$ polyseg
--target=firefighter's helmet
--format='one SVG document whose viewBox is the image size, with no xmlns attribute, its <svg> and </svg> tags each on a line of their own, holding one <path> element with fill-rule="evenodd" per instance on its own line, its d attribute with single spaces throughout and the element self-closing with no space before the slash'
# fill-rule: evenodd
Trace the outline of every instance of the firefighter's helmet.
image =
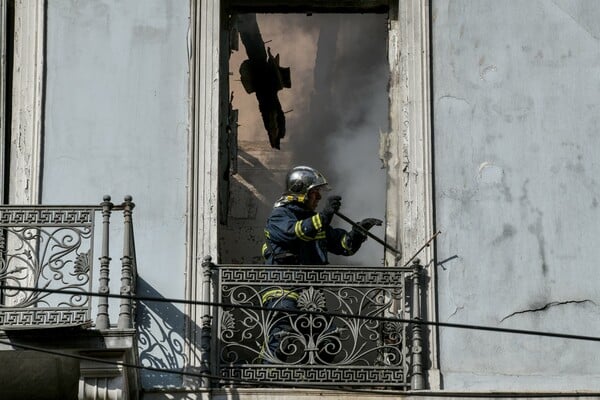
<svg viewBox="0 0 600 400">
<path fill-rule="evenodd" d="M 305 196 L 312 189 L 319 187 L 328 189 L 328 183 L 325 177 L 320 172 L 313 168 L 306 166 L 298 166 L 291 169 L 288 173 L 286 179 L 286 195 Z"/>
</svg>

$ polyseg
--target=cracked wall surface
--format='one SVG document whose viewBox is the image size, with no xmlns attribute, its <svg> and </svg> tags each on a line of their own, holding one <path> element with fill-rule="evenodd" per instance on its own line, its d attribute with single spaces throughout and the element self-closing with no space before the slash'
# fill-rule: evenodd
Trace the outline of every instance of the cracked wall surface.
<svg viewBox="0 0 600 400">
<path fill-rule="evenodd" d="M 600 336 L 600 298 L 597 286 L 600 229 L 597 223 L 600 167 L 596 153 L 599 147 L 600 107 L 596 99 L 600 82 L 600 64 L 598 19 L 600 15 L 600 3 L 590 0 L 555 0 L 494 2 L 433 0 L 432 5 L 432 39 L 436 228 L 444 232 L 437 240 L 438 278 L 439 321 L 594 336 Z M 600 390 L 600 362 L 592 354 L 600 350 L 598 343 L 529 336 L 443 329 L 440 334 L 441 366 L 445 389 Z"/>
<path fill-rule="evenodd" d="M 543 312 L 548 310 L 552 307 L 563 306 L 571 304 L 576 304 L 574 305 L 581 304 L 590 303 L 597 307 L 597 305 L 594 301 L 587 299 L 582 300 L 577 300 L 557 301 L 548 303 L 543 305 L 536 308 L 528 309 L 512 312 L 511 314 L 507 315 L 500 320 L 501 323 L 508 319 L 516 316 L 522 314 Z"/>
</svg>

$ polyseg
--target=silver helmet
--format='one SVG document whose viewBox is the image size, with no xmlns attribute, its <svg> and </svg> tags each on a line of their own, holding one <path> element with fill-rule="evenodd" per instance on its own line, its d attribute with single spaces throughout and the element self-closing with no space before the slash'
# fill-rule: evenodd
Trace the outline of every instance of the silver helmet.
<svg viewBox="0 0 600 400">
<path fill-rule="evenodd" d="M 286 194 L 289 195 L 304 196 L 312 189 L 319 187 L 327 188 L 328 183 L 325 177 L 320 172 L 313 168 L 306 166 L 298 166 L 291 169 L 286 176 Z"/>
</svg>

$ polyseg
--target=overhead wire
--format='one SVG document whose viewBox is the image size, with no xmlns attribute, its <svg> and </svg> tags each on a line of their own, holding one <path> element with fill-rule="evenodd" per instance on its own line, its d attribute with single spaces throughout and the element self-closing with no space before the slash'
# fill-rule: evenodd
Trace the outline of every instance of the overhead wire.
<svg viewBox="0 0 600 400">
<path fill-rule="evenodd" d="M 255 385 L 250 387 L 271 388 L 286 388 L 316 390 L 336 392 L 387 395 L 392 396 L 396 395 L 422 397 L 452 398 L 458 396 L 462 398 L 562 398 L 566 395 L 570 397 L 598 397 L 600 393 L 591 391 L 561 392 L 543 392 L 543 394 L 531 392 L 520 392 L 516 391 L 504 392 L 497 391 L 493 392 L 471 392 L 416 390 L 404 390 L 397 388 L 385 390 L 379 389 L 344 386 L 343 382 L 339 386 L 327 385 L 319 385 L 285 382 L 271 382 L 220 376 L 207 373 L 194 372 L 148 366 L 120 361 L 115 361 L 73 353 L 48 349 L 30 345 L 10 342 L 0 339 L 0 344 L 56 356 L 94 362 L 103 364 L 151 371 L 155 372 L 200 378 L 207 378 L 217 382 L 239 383 L 243 385 Z M 227 387 L 211 387 L 207 389 L 227 389 Z"/>
<path fill-rule="evenodd" d="M 161 373 L 195 377 L 223 383 L 227 382 L 264 387 L 275 387 L 308 389 L 390 395 L 401 393 L 405 395 L 445 397 L 451 397 L 457 394 L 463 397 L 492 398 L 505 397 L 539 397 L 539 394 L 531 393 L 502 392 L 482 393 L 415 391 L 392 388 L 384 390 L 346 386 L 339 387 L 326 385 L 319 385 L 283 382 L 270 382 L 219 376 L 212 374 L 154 367 L 118 361 L 114 361 L 67 352 L 54 350 L 18 343 L 10 342 L 0 339 L 0 344 L 53 355 L 78 359 L 131 368 L 141 369 Z M 241 304 L 236 304 L 144 296 L 136 295 L 116 294 L 60 289 L 47 289 L 0 285 L 0 289 L 17 290 L 84 296 L 136 300 L 142 302 L 154 302 L 199 305 L 269 311 L 279 311 L 291 314 L 318 315 L 345 318 L 367 319 L 388 322 L 397 322 L 455 328 L 479 330 L 552 337 L 567 339 L 595 341 L 600 341 L 600 337 L 587 336 L 559 333 L 517 329 L 501 328 L 488 326 L 448 323 L 413 319 L 347 314 L 330 312 L 290 310 L 273 307 L 265 307 Z M 598 392 L 576 392 L 568 395 L 579 397 L 596 397 Z M 564 392 L 549 393 L 544 391 L 544 397 L 558 397 L 565 396 Z"/>
<path fill-rule="evenodd" d="M 508 392 L 471 392 L 416 390 L 404 390 L 397 388 L 391 388 L 387 390 L 346 386 L 342 382 L 339 386 L 327 385 L 320 385 L 284 382 L 272 382 L 219 376 L 207 373 L 194 372 L 148 366 L 120 361 L 115 361 L 73 353 L 48 349 L 30 345 L 10 342 L 0 339 L 0 344 L 56 356 L 94 362 L 103 364 L 151 371 L 155 372 L 200 378 L 206 378 L 216 382 L 239 383 L 243 385 L 255 385 L 250 387 L 271 388 L 286 388 L 316 390 L 324 391 L 366 394 L 373 394 L 394 396 L 399 394 L 404 396 L 450 398 L 458 396 L 462 398 L 546 398 L 563 397 L 567 394 L 571 397 L 597 397 L 600 393 L 591 391 L 585 392 L 580 391 L 574 392 L 546 392 L 540 393 L 512 391 Z M 207 389 L 227 389 L 227 387 L 211 387 Z"/>
<path fill-rule="evenodd" d="M 232 308 L 259 311 L 279 311 L 291 314 L 323 316 L 369 320 L 384 322 L 396 322 L 445 328 L 464 329 L 513 334 L 548 337 L 573 340 L 600 342 L 600 336 L 592 336 L 524 329 L 508 328 L 471 324 L 467 324 L 433 321 L 416 318 L 407 318 L 341 313 L 329 311 L 303 310 L 291 310 L 283 308 L 258 306 L 254 305 L 192 300 L 134 295 L 106 293 L 61 289 L 34 288 L 4 285 L 0 285 L 0 290 L 15 290 L 84 296 L 136 300 L 143 302 L 154 302 L 193 305 L 199 305 L 222 308 Z"/>
</svg>

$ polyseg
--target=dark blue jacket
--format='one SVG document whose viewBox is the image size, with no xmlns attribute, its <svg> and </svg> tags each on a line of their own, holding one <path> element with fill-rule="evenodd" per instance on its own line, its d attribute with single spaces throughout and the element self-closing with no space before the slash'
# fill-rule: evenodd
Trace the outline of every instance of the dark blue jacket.
<svg viewBox="0 0 600 400">
<path fill-rule="evenodd" d="M 364 240 L 360 235 L 354 235 L 340 228 L 334 228 L 327 224 L 323 224 L 324 219 L 322 215 L 306 208 L 303 204 L 296 201 L 286 202 L 279 201 L 273 209 L 267 221 L 265 230 L 266 242 L 263 246 L 262 252 L 267 264 L 290 265 L 321 265 L 328 264 L 328 252 L 339 255 L 350 256 L 358 250 Z"/>
</svg>

